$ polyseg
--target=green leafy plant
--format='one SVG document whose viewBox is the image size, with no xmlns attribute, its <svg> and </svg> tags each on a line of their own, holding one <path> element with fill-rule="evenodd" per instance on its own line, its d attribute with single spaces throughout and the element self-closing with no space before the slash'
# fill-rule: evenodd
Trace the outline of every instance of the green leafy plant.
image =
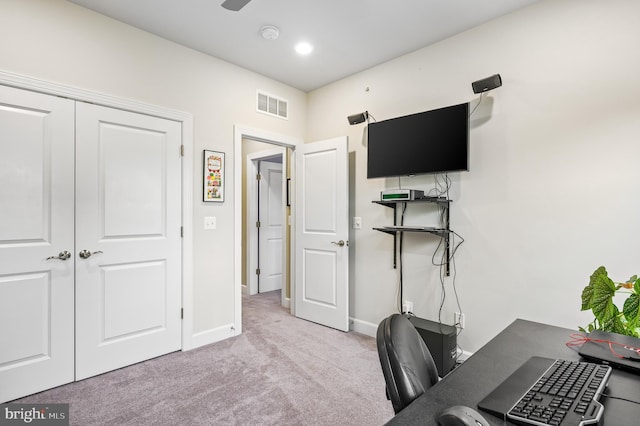
<svg viewBox="0 0 640 426">
<path fill-rule="evenodd" d="M 587 332 L 598 330 L 639 337 L 640 325 L 640 279 L 635 275 L 623 283 L 615 283 L 608 275 L 605 267 L 601 266 L 591 275 L 589 283 L 582 291 L 582 311 L 591 309 L 595 317 L 593 321 L 588 325 L 586 330 L 580 326 L 580 331 Z M 625 299 L 622 313 L 613 301 L 615 295 L 624 293 L 630 295 Z"/>
</svg>

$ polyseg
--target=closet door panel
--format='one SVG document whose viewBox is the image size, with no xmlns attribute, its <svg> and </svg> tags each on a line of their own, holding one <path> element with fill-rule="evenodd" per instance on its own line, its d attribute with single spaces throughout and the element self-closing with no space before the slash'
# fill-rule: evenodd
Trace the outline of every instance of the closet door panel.
<svg viewBox="0 0 640 426">
<path fill-rule="evenodd" d="M 73 381 L 74 377 L 74 259 L 72 255 L 74 248 L 74 101 L 8 87 L 0 86 L 0 343 L 0 403 Z"/>
<path fill-rule="evenodd" d="M 76 189 L 77 195 L 76 247 L 78 251 L 76 277 L 76 373 L 78 378 L 88 377 L 181 349 L 181 242 L 180 233 L 181 219 L 180 166 L 181 125 L 176 122 L 90 104 L 77 103 Z"/>
</svg>

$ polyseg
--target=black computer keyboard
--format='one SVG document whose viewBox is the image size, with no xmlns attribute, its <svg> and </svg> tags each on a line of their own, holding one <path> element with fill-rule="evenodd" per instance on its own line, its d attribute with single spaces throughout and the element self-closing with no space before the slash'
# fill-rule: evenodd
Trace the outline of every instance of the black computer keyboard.
<svg viewBox="0 0 640 426">
<path fill-rule="evenodd" d="M 538 425 L 553 425 L 557 426 L 597 424 L 603 415 L 604 408 L 598 400 L 611 375 L 611 367 L 588 362 L 581 362 L 561 360 L 557 360 L 535 381 L 535 383 L 507 413 L 507 419 L 515 424 Z"/>
</svg>

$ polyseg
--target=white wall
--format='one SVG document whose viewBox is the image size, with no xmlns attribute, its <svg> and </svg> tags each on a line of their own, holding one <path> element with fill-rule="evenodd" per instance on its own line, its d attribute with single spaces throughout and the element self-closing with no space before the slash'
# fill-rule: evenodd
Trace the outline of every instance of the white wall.
<svg viewBox="0 0 640 426">
<path fill-rule="evenodd" d="M 372 326 L 394 311 L 398 274 L 391 266 L 392 238 L 370 228 L 391 223 L 391 210 L 371 203 L 382 189 L 398 187 L 397 179 L 366 180 L 366 148 L 363 142 L 364 125 L 349 127 L 346 116 L 367 110 L 380 120 L 471 100 L 473 107 L 478 99 L 471 91 L 471 82 L 500 72 L 504 86 L 489 93 L 473 117 L 470 138 L 470 172 L 452 174 L 451 227 L 465 239 L 456 256 L 456 287 L 467 324 L 458 341 L 465 350 L 474 351 L 517 317 L 574 328 L 589 322 L 590 315 L 580 312 L 580 293 L 597 266 L 606 265 L 613 279 L 624 280 L 639 271 L 640 203 L 640 83 L 640 25 L 640 3 L 632 0 L 549 0 L 315 91 L 309 95 L 307 141 L 347 133 L 355 166 L 351 213 L 363 218 L 363 230 L 352 231 L 352 270 L 351 317 Z M 413 301 L 416 315 L 437 320 L 441 293 L 437 268 L 430 265 L 436 238 L 411 234 L 405 241 L 405 299 Z M 442 314 L 443 322 L 452 323 L 456 306 L 452 277 L 445 280 L 446 299 Z M 402 187 L 431 189 L 432 177 L 402 178 Z M 406 217 L 418 221 L 419 211 L 411 205 Z"/>
<path fill-rule="evenodd" d="M 193 249 L 194 275 L 193 320 L 195 333 L 214 336 L 230 335 L 229 326 L 234 320 L 233 221 L 241 214 L 234 212 L 234 191 L 233 130 L 236 123 L 300 139 L 304 133 L 306 110 L 306 97 L 304 93 L 272 80 L 159 38 L 62 0 L 0 0 L 0 69 L 9 72 L 192 113 L 194 118 L 193 211 L 194 237 Z M 226 191 L 224 204 L 203 203 L 201 189 L 202 151 L 207 148 L 226 152 Z M 290 120 L 283 120 L 255 112 L 255 100 L 257 88 L 289 100 Z M 217 231 L 202 231 L 204 216 L 216 216 Z"/>
<path fill-rule="evenodd" d="M 640 154 L 640 87 L 639 28 L 640 4 L 632 0 L 549 0 L 306 95 L 274 81 L 143 32 L 61 0 L 1 0 L 0 11 L 0 69 L 192 113 L 194 117 L 194 331 L 208 334 L 233 322 L 233 221 L 241 215 L 233 210 L 233 125 L 237 123 L 294 138 L 314 140 L 349 134 L 353 171 L 351 214 L 363 217 L 363 229 L 352 233 L 351 317 L 371 329 L 395 308 L 397 272 L 391 268 L 391 236 L 372 231 L 370 227 L 391 223 L 391 210 L 371 203 L 381 189 L 397 187 L 397 180 L 366 180 L 366 148 L 363 144 L 363 126 L 348 126 L 346 116 L 367 109 L 379 120 L 470 100 L 476 102 L 469 83 L 497 72 L 503 76 L 504 86 L 492 92 L 475 114 L 471 134 L 471 172 L 453 174 L 451 226 L 466 239 L 456 257 L 458 294 L 468 325 L 459 340 L 465 350 L 474 351 L 516 317 L 574 327 L 587 323 L 589 316 L 579 312 L 581 290 L 594 268 L 604 263 L 620 281 L 638 272 L 637 241 L 640 234 L 640 168 L 636 165 Z M 416 315 L 436 319 L 441 292 L 436 268 L 429 266 L 436 239 L 420 235 L 407 238 L 405 250 L 405 298 L 414 301 Z M 206 148 L 227 152 L 227 198 L 222 205 L 204 205 L 200 192 L 201 151 Z M 289 99 L 291 116 L 287 122 L 254 112 L 256 88 Z M 447 296 L 441 319 L 450 322 L 456 309 L 451 279 L 445 280 Z M 403 178 L 402 186 L 430 189 L 431 177 Z M 204 216 L 217 216 L 218 230 L 206 232 L 200 229 Z M 415 221 L 418 210 L 409 210 Z"/>
</svg>

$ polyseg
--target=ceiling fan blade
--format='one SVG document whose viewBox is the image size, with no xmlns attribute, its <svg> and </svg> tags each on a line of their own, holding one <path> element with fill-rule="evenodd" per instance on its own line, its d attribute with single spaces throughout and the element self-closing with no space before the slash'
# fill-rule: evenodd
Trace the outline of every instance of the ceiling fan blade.
<svg viewBox="0 0 640 426">
<path fill-rule="evenodd" d="M 252 0 L 225 0 L 222 4 L 221 6 L 231 11 L 238 11 L 251 1 Z"/>
</svg>

